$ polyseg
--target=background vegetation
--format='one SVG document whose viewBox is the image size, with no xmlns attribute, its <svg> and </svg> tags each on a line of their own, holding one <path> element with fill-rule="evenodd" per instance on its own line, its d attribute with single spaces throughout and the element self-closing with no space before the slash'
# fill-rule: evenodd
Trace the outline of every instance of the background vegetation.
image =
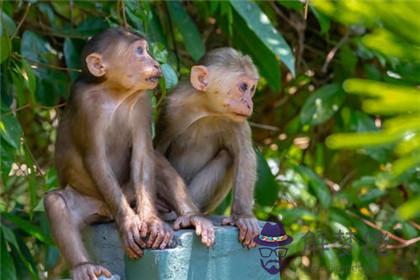
<svg viewBox="0 0 420 280">
<path fill-rule="evenodd" d="M 295 240 L 289 247 L 288 255 L 283 264 L 282 278 L 287 279 L 417 279 L 420 275 L 419 254 L 420 170 L 420 23 L 420 3 L 416 1 L 192 1 L 183 2 L 135 1 L 0 1 L 1 15 L 1 114 L 0 131 L 1 139 L 0 242 L 2 279 L 44 279 L 62 268 L 58 252 L 51 239 L 41 201 L 43 193 L 58 186 L 53 163 L 54 143 L 58 118 L 68 96 L 69 86 L 79 72 L 79 55 L 82 47 L 88 37 L 110 26 L 119 25 L 129 26 L 147 37 L 152 44 L 153 55 L 161 62 L 165 75 L 154 98 L 156 112 L 168 91 L 207 50 L 220 46 L 233 46 L 252 56 L 262 76 L 255 99 L 255 113 L 251 119 L 256 147 L 259 151 L 259 179 L 256 191 L 256 213 L 260 219 L 282 221 Z M 307 232 L 313 232 L 315 237 L 309 240 Z"/>
</svg>

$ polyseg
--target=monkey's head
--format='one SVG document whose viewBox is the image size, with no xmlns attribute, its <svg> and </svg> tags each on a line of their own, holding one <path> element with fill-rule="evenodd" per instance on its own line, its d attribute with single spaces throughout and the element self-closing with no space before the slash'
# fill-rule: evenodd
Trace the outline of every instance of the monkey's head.
<svg viewBox="0 0 420 280">
<path fill-rule="evenodd" d="M 159 63 L 152 58 L 148 51 L 148 42 L 143 37 L 122 28 L 110 28 L 98 34 L 97 34 L 90 39 L 84 48 L 82 54 L 82 75 L 88 82 L 97 83 L 107 82 L 111 87 L 133 90 L 141 90 L 152 89 L 156 87 L 161 74 Z"/>
<path fill-rule="evenodd" d="M 210 112 L 218 114 L 237 122 L 243 122 L 252 114 L 253 108 L 253 103 L 252 99 L 259 79 L 259 75 L 257 70 L 250 57 L 239 52 L 231 48 L 220 48 L 211 51 L 205 55 L 200 64 L 192 67 L 190 77 L 191 85 L 201 94 L 207 96 L 205 106 Z"/>
</svg>

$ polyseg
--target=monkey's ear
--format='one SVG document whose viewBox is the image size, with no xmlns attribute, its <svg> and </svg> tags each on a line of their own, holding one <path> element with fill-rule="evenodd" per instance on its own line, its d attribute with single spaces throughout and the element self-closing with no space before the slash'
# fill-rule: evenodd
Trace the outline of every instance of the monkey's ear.
<svg viewBox="0 0 420 280">
<path fill-rule="evenodd" d="M 190 79 L 192 86 L 196 89 L 200 91 L 206 91 L 208 87 L 208 68 L 202 65 L 197 65 L 199 66 L 193 66 L 191 69 Z"/>
<path fill-rule="evenodd" d="M 104 76 L 106 71 L 106 68 L 101 55 L 97 53 L 91 53 L 85 59 L 87 67 L 90 73 L 95 76 L 98 77 Z"/>
</svg>

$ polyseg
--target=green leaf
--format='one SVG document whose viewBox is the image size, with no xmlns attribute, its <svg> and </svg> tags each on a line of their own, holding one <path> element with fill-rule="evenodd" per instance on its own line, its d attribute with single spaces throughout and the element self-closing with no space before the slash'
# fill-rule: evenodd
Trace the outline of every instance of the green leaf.
<svg viewBox="0 0 420 280">
<path fill-rule="evenodd" d="M 302 124 L 306 124 L 317 125 L 322 123 L 326 121 L 334 115 L 338 110 L 345 99 L 345 95 L 341 88 L 340 84 L 330 84 L 322 87 L 317 90 L 310 96 L 306 100 L 302 108 L 300 115 L 300 119 Z"/>
<path fill-rule="evenodd" d="M 366 205 L 377 200 L 379 198 L 385 195 L 386 193 L 382 190 L 376 188 L 371 190 L 362 196 L 358 198 L 357 204 L 359 207 L 362 206 Z"/>
<path fill-rule="evenodd" d="M 396 177 L 400 176 L 406 172 L 410 169 L 420 166 L 420 149 L 415 151 L 414 151 L 410 154 L 401 158 L 398 159 L 393 162 L 392 170 L 392 174 Z"/>
<path fill-rule="evenodd" d="M 379 29 L 372 33 L 363 37 L 362 41 L 367 47 L 380 52 L 385 55 L 392 57 L 397 57 L 409 61 L 420 62 L 420 47 L 412 44 L 411 42 L 408 42 L 392 33 L 383 29 Z"/>
<path fill-rule="evenodd" d="M 169 64 L 162 64 L 161 67 L 165 81 L 165 85 L 166 89 L 170 89 L 174 87 L 178 82 L 178 78 L 175 71 L 173 69 Z"/>
<path fill-rule="evenodd" d="M 310 8 L 312 12 L 315 16 L 320 26 L 321 34 L 324 34 L 328 32 L 330 28 L 330 19 L 324 14 L 320 12 L 315 8 L 311 5 L 310 4 Z"/>
<path fill-rule="evenodd" d="M 21 47 L 21 53 L 24 57 L 33 61 L 47 63 L 46 55 L 49 51 L 48 49 L 49 43 L 42 37 L 35 33 L 31 31 L 25 31 L 22 36 Z"/>
<path fill-rule="evenodd" d="M 331 194 L 329 189 L 325 182 L 315 173 L 310 169 L 304 166 L 298 165 L 297 164 L 294 168 L 307 182 L 317 197 L 320 203 L 323 208 L 328 208 L 331 204 Z"/>
<path fill-rule="evenodd" d="M 301 1 L 297 0 L 278 0 L 279 4 L 285 7 L 286 8 L 290 9 L 299 10 L 297 11 L 303 10 L 304 6 L 304 5 Z"/>
<path fill-rule="evenodd" d="M 26 60 L 22 60 L 23 70 L 22 68 L 23 74 L 22 72 L 25 84 L 30 93 L 30 100 L 27 101 L 29 102 L 33 102 L 35 101 L 34 94 L 35 96 L 36 84 L 36 78 L 33 70 L 30 66 L 28 62 Z"/>
<path fill-rule="evenodd" d="M 236 13 L 234 13 L 234 19 L 237 24 L 233 25 L 233 34 L 232 34 L 234 45 L 237 48 L 241 50 L 246 54 L 248 54 L 252 57 L 253 61 L 259 69 L 260 75 L 267 79 L 268 84 L 270 88 L 277 92 L 279 92 L 281 88 L 281 76 L 280 65 L 274 54 L 260 41 L 255 33 L 247 26 L 242 18 Z"/>
<path fill-rule="evenodd" d="M 403 220 L 407 220 L 415 218 L 420 216 L 420 195 L 418 195 L 418 196 L 406 202 L 399 207 L 396 212 L 397 217 Z"/>
<path fill-rule="evenodd" d="M 20 139 L 23 133 L 22 129 L 18 120 L 11 113 L 7 114 L 7 113 L 2 115 L 0 122 L 0 134 L 1 136 L 4 140 L 15 148 L 19 148 L 20 144 Z"/>
<path fill-rule="evenodd" d="M 5 239 L 4 239 L 2 231 L 0 231 L 0 256 L 1 254 L 0 262 L 1 266 L 0 264 L 1 269 L 0 274 L 2 279 L 15 280 L 16 278 L 16 271 L 14 263 L 12 258 L 8 251 Z"/>
<path fill-rule="evenodd" d="M 104 18 L 90 17 L 89 16 L 86 20 L 81 23 L 80 24 L 77 28 L 78 33 L 87 36 L 92 36 L 108 28 L 109 26 L 107 22 Z"/>
<path fill-rule="evenodd" d="M 233 7 L 245 21 L 247 25 L 257 36 L 276 56 L 279 59 L 284 63 L 291 72 L 294 77 L 295 75 L 295 59 L 289 46 L 282 36 L 273 26 L 270 22 L 269 18 L 263 13 L 257 4 L 248 0 L 231 0 L 230 2 Z"/>
<path fill-rule="evenodd" d="M 65 60 L 67 67 L 74 69 L 81 69 L 81 60 L 80 62 L 82 48 L 84 44 L 84 42 L 85 41 L 66 38 L 64 42 L 64 44 L 63 48 Z M 69 71 L 69 74 L 73 82 L 74 82 L 79 75 L 79 73 L 74 71 Z"/>
<path fill-rule="evenodd" d="M 22 261 L 24 265 L 27 269 L 32 275 L 33 279 L 39 279 L 35 271 L 37 267 L 33 267 L 29 261 L 27 260 L 22 252 L 18 243 L 15 235 L 12 230 L 5 226 L 2 227 L 2 228 L 5 239 L 9 244 L 13 246 L 19 256 L 20 260 Z"/>
<path fill-rule="evenodd" d="M 16 215 L 4 212 L 0 215 L 8 220 L 13 223 L 22 230 L 32 236 L 44 243 L 48 245 L 53 245 L 53 242 L 49 236 L 45 235 L 42 231 L 40 227 Z"/>
<path fill-rule="evenodd" d="M 278 214 L 282 216 L 282 221 L 286 224 L 292 224 L 293 222 L 300 221 L 314 221 L 318 220 L 318 216 L 313 212 L 305 209 L 299 208 L 294 208 L 290 209 L 281 209 L 275 214 Z"/>
<path fill-rule="evenodd" d="M 197 61 L 204 55 L 205 51 L 205 47 L 199 32 L 195 24 L 191 18 L 188 14 L 184 9 L 180 1 L 169 1 L 165 3 L 168 7 L 171 18 L 175 24 L 182 36 L 184 41 L 185 47 L 195 61 Z"/>
<path fill-rule="evenodd" d="M 256 150 L 257 160 L 257 180 L 255 188 L 255 192 L 256 202 L 261 205 L 273 205 L 278 198 L 278 194 L 279 186 L 268 165 L 266 160 L 263 156 L 259 150 Z"/>
<path fill-rule="evenodd" d="M 420 91 L 414 87 L 405 86 L 368 80 L 358 79 L 347 79 L 343 85 L 344 89 L 349 93 L 356 94 L 373 98 L 363 102 L 363 107 L 365 111 L 372 113 L 386 114 L 403 113 L 414 111 L 420 111 Z"/>
<path fill-rule="evenodd" d="M 341 269 L 341 265 L 337 256 L 334 250 L 330 249 L 326 249 L 322 250 L 322 258 L 326 265 L 329 271 L 332 272 L 340 271 Z"/>
<path fill-rule="evenodd" d="M 6 34 L 2 34 L 0 38 L 0 63 L 2 63 L 9 57 L 11 50 L 11 43 L 9 38 Z"/>
<path fill-rule="evenodd" d="M 18 150 L 9 144 L 1 137 L 0 140 L 0 148 L 1 174 L 5 188 L 5 191 L 7 191 L 7 183 L 10 178 L 8 174 L 9 174 L 13 164 L 15 160 L 15 156 Z"/>
<path fill-rule="evenodd" d="M 16 66 L 17 67 L 12 67 L 11 71 L 10 72 L 12 80 L 12 86 L 14 95 L 17 101 L 17 106 L 19 107 L 24 106 L 28 103 L 29 103 L 27 92 L 25 88 L 25 85 L 27 81 L 25 81 L 23 72 L 25 71 L 20 68 Z"/>
<path fill-rule="evenodd" d="M 4 11 L 0 10 L 0 16 L 1 16 L 0 20 L 1 24 L 0 29 L 0 34 L 1 36 L 6 35 L 11 35 L 15 33 L 16 29 L 16 25 L 15 23 Z"/>
<path fill-rule="evenodd" d="M 160 63 L 164 63 L 163 64 L 167 63 L 168 59 L 168 52 L 165 46 L 161 43 L 157 43 L 151 43 L 150 46 L 150 53 L 152 57 Z"/>
<path fill-rule="evenodd" d="M 369 274 L 373 274 L 379 271 L 379 265 L 377 252 L 374 251 L 379 248 L 369 248 L 368 244 L 365 244 L 362 248 L 359 257 L 359 259 L 365 272 Z"/>
</svg>

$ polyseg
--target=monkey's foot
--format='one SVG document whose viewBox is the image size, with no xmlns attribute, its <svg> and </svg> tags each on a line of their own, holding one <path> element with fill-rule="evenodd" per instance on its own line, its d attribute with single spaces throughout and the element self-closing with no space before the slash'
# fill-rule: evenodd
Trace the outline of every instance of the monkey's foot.
<svg viewBox="0 0 420 280">
<path fill-rule="evenodd" d="M 248 248 L 252 248 L 256 247 L 256 243 L 254 241 L 254 237 L 258 235 L 259 234 L 259 230 L 258 221 L 256 218 L 252 217 L 230 217 L 223 219 L 222 224 L 223 225 L 233 225 L 239 228 L 239 240 L 242 244 Z"/>
<path fill-rule="evenodd" d="M 108 271 L 105 267 L 88 262 L 84 262 L 79 264 L 72 268 L 72 279 L 75 280 L 97 280 L 101 275 L 105 276 L 109 278 L 113 276 L 112 275 L 109 270 Z"/>
<path fill-rule="evenodd" d="M 141 258 L 144 254 L 143 249 L 145 247 L 145 243 L 143 242 L 142 237 L 146 237 L 147 233 L 147 225 L 143 223 L 140 219 L 138 215 L 132 214 L 133 215 L 128 215 L 122 218 L 117 220 L 119 230 L 121 239 L 126 252 L 129 257 L 133 259 Z"/>
<path fill-rule="evenodd" d="M 174 235 L 172 228 L 168 224 L 164 222 L 159 218 L 155 216 L 150 217 L 144 218 L 144 220 L 148 227 L 148 231 L 150 235 L 148 237 L 146 247 L 154 249 L 162 249 L 166 248 L 171 241 Z"/>
<path fill-rule="evenodd" d="M 184 215 L 186 216 L 181 216 L 176 219 L 173 226 L 175 230 L 183 228 L 191 227 L 195 227 L 197 236 L 201 236 L 202 243 L 206 245 L 207 247 L 211 247 L 214 243 L 215 239 L 215 232 L 214 227 L 211 221 L 199 215 Z"/>
</svg>

